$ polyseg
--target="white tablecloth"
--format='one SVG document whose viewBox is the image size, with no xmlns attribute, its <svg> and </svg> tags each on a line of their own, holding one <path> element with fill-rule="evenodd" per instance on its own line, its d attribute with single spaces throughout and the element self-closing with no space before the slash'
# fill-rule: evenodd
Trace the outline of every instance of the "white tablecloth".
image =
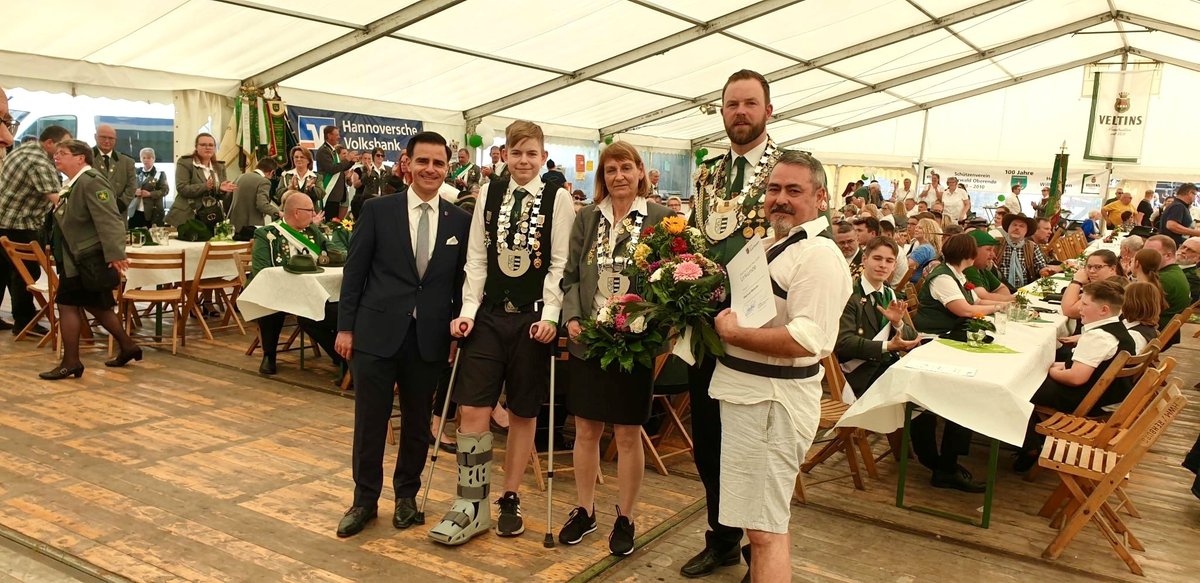
<svg viewBox="0 0 1200 583">
<path fill-rule="evenodd" d="M 1059 327 L 1066 319 L 1060 314 L 1046 314 L 1041 317 L 1052 322 L 1047 324 L 1008 323 L 1006 333 L 997 335 L 995 342 L 1019 352 L 1012 354 L 981 354 L 968 352 L 933 341 L 912 351 L 892 366 L 850 408 L 839 422 L 838 426 L 859 427 L 882 433 L 891 432 L 903 426 L 905 403 L 913 402 L 942 417 L 981 434 L 1018 446 L 1022 444 L 1033 406 L 1029 401 L 1043 381 L 1054 356 Z M 975 371 L 972 376 L 912 368 L 921 363 L 950 365 Z"/>
<path fill-rule="evenodd" d="M 264 268 L 256 275 L 239 296 L 237 303 L 244 319 L 251 320 L 277 312 L 288 313 L 319 321 L 325 318 L 325 302 L 335 302 L 339 301 L 343 272 L 342 267 L 325 267 L 323 273 L 311 274 L 295 274 L 287 272 L 281 267 Z"/>
<path fill-rule="evenodd" d="M 166 245 L 143 246 L 138 248 L 127 245 L 126 252 L 161 254 L 184 251 L 185 275 L 189 280 L 195 276 L 195 271 L 206 243 L 181 241 L 174 239 L 169 239 Z M 125 273 L 127 289 L 150 289 L 160 285 L 175 283 L 179 281 L 178 272 L 174 270 L 150 269 L 130 269 Z M 203 278 L 234 278 L 237 274 L 237 268 L 231 260 L 207 263 Z M 214 246 L 238 243 L 231 241 L 213 241 Z"/>
</svg>

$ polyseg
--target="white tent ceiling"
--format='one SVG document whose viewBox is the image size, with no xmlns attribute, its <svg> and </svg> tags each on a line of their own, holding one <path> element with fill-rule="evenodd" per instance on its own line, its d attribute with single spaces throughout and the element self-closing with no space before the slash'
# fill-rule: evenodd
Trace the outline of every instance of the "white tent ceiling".
<svg viewBox="0 0 1200 583">
<path fill-rule="evenodd" d="M 1017 118 L 1026 110 L 1064 114 L 1078 109 L 1083 64 L 1100 61 L 1165 62 L 1168 92 L 1200 85 L 1200 31 L 1178 23 L 1200 23 L 1198 0 L 694 0 L 422 0 L 414 2 L 367 0 L 112 0 L 84 3 L 68 0 L 8 0 L 9 25 L 0 30 L 0 84 L 123 97 L 138 92 L 196 89 L 232 95 L 240 85 L 276 85 L 290 102 L 331 107 L 341 99 L 352 100 L 358 111 L 385 114 L 405 113 L 440 125 L 501 127 L 503 119 L 526 118 L 598 137 L 616 134 L 669 139 L 680 147 L 719 146 L 724 138 L 720 117 L 703 106 L 717 102 L 724 79 L 734 70 L 751 67 L 771 79 L 775 115 L 769 128 L 776 140 L 812 149 L 911 159 L 921 150 L 925 111 L 931 111 L 925 148 L 938 152 L 936 133 L 947 133 L 946 121 L 973 135 L 976 122 L 996 134 L 966 141 L 986 146 L 970 155 L 988 160 L 1008 129 L 986 121 L 988 117 Z M 1056 118 L 1029 111 L 1027 115 L 1053 125 Z M 1065 103 L 1048 108 L 1046 94 Z M 1042 87 L 1032 97 L 1021 85 Z"/>
</svg>

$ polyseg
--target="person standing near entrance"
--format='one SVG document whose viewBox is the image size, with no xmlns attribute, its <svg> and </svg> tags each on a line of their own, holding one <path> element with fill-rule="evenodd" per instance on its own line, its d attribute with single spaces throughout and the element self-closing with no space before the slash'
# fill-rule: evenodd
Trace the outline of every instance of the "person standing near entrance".
<svg viewBox="0 0 1200 583">
<path fill-rule="evenodd" d="M 766 192 L 766 181 L 782 152 L 766 133 L 766 124 L 772 113 L 769 84 L 760 73 L 742 69 L 730 76 L 723 87 L 721 111 L 724 127 L 731 143 L 730 153 L 705 161 L 712 169 L 695 195 L 692 215 L 689 224 L 702 230 L 710 241 L 710 255 L 721 264 L 727 264 L 751 237 L 767 238 L 769 226 L 763 203 Z M 705 488 L 709 528 L 704 549 L 684 564 L 679 573 L 690 578 L 709 575 L 719 567 L 736 565 L 740 562 L 741 528 L 725 525 L 720 519 L 720 491 L 722 432 L 719 402 L 708 395 L 716 360 L 710 357 L 698 362 L 689 371 L 689 387 L 692 405 L 692 426 L 696 466 Z"/>
<path fill-rule="evenodd" d="M 96 145 L 93 149 L 93 157 L 96 165 L 95 169 L 107 180 L 116 199 L 119 211 L 124 214 L 135 197 L 137 186 L 135 164 L 132 158 L 114 150 L 117 143 L 117 133 L 111 125 L 104 124 L 97 127 L 95 135 Z"/>
</svg>

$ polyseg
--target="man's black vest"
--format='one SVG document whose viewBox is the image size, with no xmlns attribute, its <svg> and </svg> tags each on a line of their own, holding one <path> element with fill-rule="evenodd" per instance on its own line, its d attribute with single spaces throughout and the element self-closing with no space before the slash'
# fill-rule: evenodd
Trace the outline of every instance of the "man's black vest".
<svg viewBox="0 0 1200 583">
<path fill-rule="evenodd" d="M 484 290 L 487 303 L 507 301 L 518 307 L 524 307 L 542 300 L 545 277 L 549 267 L 552 250 L 553 213 L 558 189 L 548 190 L 544 185 L 539 216 L 544 217 L 540 233 L 541 266 L 534 266 L 533 261 L 536 251 L 530 250 L 530 267 L 521 277 L 513 278 L 506 275 L 499 269 L 497 227 L 503 199 L 509 186 L 509 178 L 498 178 L 489 183 L 485 214 L 485 227 L 490 243 L 487 247 L 487 277 Z M 516 223 L 511 223 L 506 243 L 512 247 L 512 239 L 518 232 Z M 532 225 L 528 236 L 532 237 Z M 537 195 L 531 192 L 527 197 Z"/>
</svg>

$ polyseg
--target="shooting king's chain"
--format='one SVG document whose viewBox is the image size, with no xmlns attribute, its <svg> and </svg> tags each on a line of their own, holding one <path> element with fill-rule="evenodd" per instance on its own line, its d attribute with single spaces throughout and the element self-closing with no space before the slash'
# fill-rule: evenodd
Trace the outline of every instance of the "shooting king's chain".
<svg viewBox="0 0 1200 583">
<path fill-rule="evenodd" d="M 728 198 L 724 198 L 725 185 L 732 156 L 728 154 L 722 158 L 703 190 L 704 202 L 696 206 L 697 224 L 701 225 L 708 239 L 714 243 L 724 240 L 742 226 L 742 236 L 749 238 L 756 235 L 762 237 L 767 235 L 767 213 L 759 211 L 765 190 L 765 183 L 782 152 L 769 137 L 763 154 L 751 169 L 748 181 L 743 180 L 743 189 Z M 751 198 L 746 193 L 754 193 Z"/>
</svg>

